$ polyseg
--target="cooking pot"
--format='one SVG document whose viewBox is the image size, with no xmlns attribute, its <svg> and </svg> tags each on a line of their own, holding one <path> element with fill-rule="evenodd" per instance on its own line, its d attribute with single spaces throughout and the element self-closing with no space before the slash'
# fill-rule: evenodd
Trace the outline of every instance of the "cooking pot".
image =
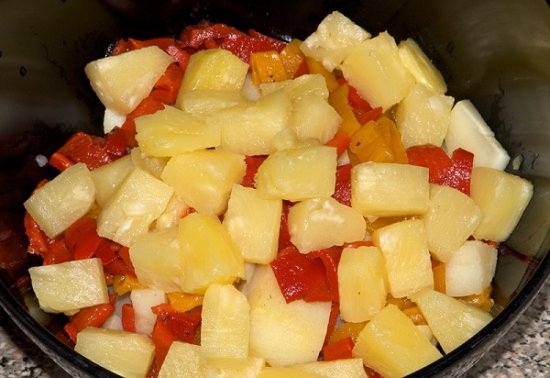
<svg viewBox="0 0 550 378">
<path fill-rule="evenodd" d="M 57 363 L 73 376 L 108 377 L 112 374 L 77 354 L 57 339 L 31 316 L 27 309 L 28 267 L 39 262 L 25 252 L 26 242 L 22 226 L 23 203 L 40 179 L 54 175 L 53 170 L 39 163 L 43 157 L 47 157 L 61 145 L 69 134 L 77 130 L 101 133 L 103 109 L 90 87 L 83 70 L 85 64 L 106 54 L 108 47 L 118 37 L 142 38 L 177 34 L 184 26 L 206 20 L 225 23 L 241 29 L 252 29 L 287 40 L 292 37 L 305 38 L 329 12 L 339 10 L 373 34 L 387 30 L 398 40 L 412 36 L 439 68 L 448 84 L 448 93 L 457 99 L 471 99 L 511 156 L 508 171 L 527 178 L 534 183 L 534 195 L 519 224 L 500 252 L 494 286 L 495 300 L 494 319 L 485 329 L 452 353 L 413 375 L 418 376 L 458 376 L 473 365 L 509 328 L 535 296 L 549 274 L 550 222 L 550 56 L 550 9 L 544 0 L 400 0 L 330 1 L 304 0 L 289 4 L 278 1 L 184 1 L 129 1 L 3 0 L 0 7 L 0 303 L 18 326 Z"/>
</svg>

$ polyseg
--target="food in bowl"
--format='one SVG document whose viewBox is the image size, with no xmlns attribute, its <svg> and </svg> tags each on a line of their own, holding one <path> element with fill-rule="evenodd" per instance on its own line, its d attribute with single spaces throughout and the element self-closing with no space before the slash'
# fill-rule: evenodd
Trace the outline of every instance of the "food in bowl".
<svg viewBox="0 0 550 378">
<path fill-rule="evenodd" d="M 503 171 L 509 158 L 472 104 L 466 100 L 455 103 L 439 73 L 412 39 L 397 42 L 386 32 L 373 36 L 339 12 L 333 12 L 303 41 L 283 42 L 252 31 L 246 34 L 223 24 L 203 24 L 185 29 L 179 39 L 120 40 L 107 57 L 91 62 L 84 68 L 96 93 L 105 106 L 104 138 L 76 132 L 48 161 L 61 172 L 54 180 L 42 183 L 25 203 L 29 251 L 43 256 L 43 265 L 29 269 L 33 287 L 42 309 L 69 316 L 64 331 L 75 350 L 96 363 L 122 375 L 208 375 L 218 371 L 236 375 L 311 374 L 325 376 L 344 371 L 350 376 L 404 376 L 448 354 L 491 321 L 491 284 L 497 260 L 496 245 L 510 235 L 532 195 L 531 182 Z"/>
</svg>

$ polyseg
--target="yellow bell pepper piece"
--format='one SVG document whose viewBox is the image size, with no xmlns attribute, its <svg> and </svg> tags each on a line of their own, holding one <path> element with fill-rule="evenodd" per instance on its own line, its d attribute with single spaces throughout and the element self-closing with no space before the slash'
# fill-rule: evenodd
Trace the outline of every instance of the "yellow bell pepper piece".
<svg viewBox="0 0 550 378">
<path fill-rule="evenodd" d="M 492 292 L 492 287 L 490 284 L 484 291 L 479 294 L 469 295 L 470 296 L 459 297 L 460 300 L 469 304 L 480 308 L 485 311 L 489 312 L 494 305 L 494 301 L 491 296 Z"/>
<path fill-rule="evenodd" d="M 146 287 L 140 283 L 137 278 L 130 275 L 115 275 L 113 279 L 113 289 L 118 296 L 121 296 L 135 289 L 142 289 Z"/>
<path fill-rule="evenodd" d="M 287 76 L 286 70 L 280 55 L 277 51 L 273 50 L 271 51 L 257 52 L 250 54 L 250 64 L 253 82 L 257 84 L 281 81 L 286 80 Z"/>
<path fill-rule="evenodd" d="M 202 305 L 203 301 L 203 296 L 201 295 L 190 294 L 181 292 L 171 292 L 167 294 L 167 298 L 169 303 L 175 311 L 181 312 L 185 312 L 190 310 L 198 306 Z"/>
<path fill-rule="evenodd" d="M 351 337 L 354 343 L 358 335 L 368 322 L 360 322 L 356 323 L 350 322 L 344 322 L 341 326 L 335 329 L 331 335 L 328 343 L 331 344 L 345 338 Z"/>
<path fill-rule="evenodd" d="M 279 54 L 283 64 L 285 68 L 287 78 L 290 79 L 294 78 L 300 67 L 305 61 L 305 57 L 301 51 L 300 48 L 301 41 L 297 39 L 292 39 L 283 49 Z"/>
<path fill-rule="evenodd" d="M 333 72 L 329 71 L 318 61 L 310 57 L 305 57 L 306 61 L 310 74 L 321 74 L 325 78 L 327 89 L 331 92 L 339 87 L 339 84 Z"/>
<path fill-rule="evenodd" d="M 354 133 L 361 128 L 361 124 L 357 120 L 349 103 L 348 97 L 349 95 L 349 87 L 346 83 L 337 88 L 329 94 L 328 102 L 338 113 L 341 117 L 342 121 L 340 129 L 345 132 L 350 136 L 354 134 Z"/>
<path fill-rule="evenodd" d="M 376 120 L 370 121 L 364 125 L 351 136 L 350 150 L 357 158 L 360 162 L 371 161 L 378 162 L 401 163 L 408 163 L 408 160 L 405 149 L 402 143 L 400 134 L 395 123 L 387 117 L 383 116 Z"/>
</svg>

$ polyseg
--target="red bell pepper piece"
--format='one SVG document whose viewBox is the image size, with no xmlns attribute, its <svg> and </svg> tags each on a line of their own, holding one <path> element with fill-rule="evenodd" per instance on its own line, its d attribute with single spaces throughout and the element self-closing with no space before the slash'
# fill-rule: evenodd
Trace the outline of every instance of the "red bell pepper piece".
<svg viewBox="0 0 550 378">
<path fill-rule="evenodd" d="M 177 64 L 172 64 L 167 67 L 165 72 L 159 79 L 155 85 L 150 95 L 160 101 L 166 104 L 174 104 L 176 100 L 183 77 L 185 71 Z"/>
<path fill-rule="evenodd" d="M 155 113 L 156 111 L 164 109 L 165 105 L 163 102 L 151 95 L 149 95 L 131 112 L 126 116 L 126 119 L 121 128 L 126 138 L 127 144 L 130 148 L 138 146 L 135 138 L 136 129 L 135 126 L 135 118 L 144 115 Z"/>
<path fill-rule="evenodd" d="M 88 216 L 83 216 L 69 227 L 65 232 L 65 241 L 68 248 L 72 251 L 74 259 L 78 260 L 81 259 L 85 259 L 93 257 L 95 252 L 101 243 L 101 239 L 97 233 L 97 224 L 95 218 Z"/>
<path fill-rule="evenodd" d="M 351 337 L 347 337 L 339 340 L 333 343 L 324 346 L 322 350 L 323 360 L 328 361 L 340 359 L 352 358 L 352 352 L 354 345 L 353 339 Z"/>
<path fill-rule="evenodd" d="M 152 311 L 161 319 L 177 340 L 193 343 L 195 341 L 196 333 L 201 322 L 201 314 L 202 308 L 199 306 L 192 309 L 186 312 L 179 312 L 174 310 L 170 304 L 165 303 L 152 307 Z"/>
<path fill-rule="evenodd" d="M 285 200 L 282 204 L 282 210 L 280 226 L 279 235 L 279 243 L 278 241 L 279 251 L 293 245 L 290 240 L 290 235 L 288 227 L 288 216 L 289 210 L 293 203 Z"/>
<path fill-rule="evenodd" d="M 26 235 L 29 241 L 29 245 L 27 248 L 28 252 L 39 255 L 43 256 L 47 252 L 49 248 L 48 241 L 47 237 L 33 218 L 30 214 L 26 212 L 24 216 L 24 226 Z"/>
<path fill-rule="evenodd" d="M 470 191 L 471 175 L 473 167 L 474 154 L 463 149 L 459 148 L 452 152 L 451 158 L 453 162 L 453 164 L 447 176 L 444 181 L 445 184 L 459 190 L 465 194 L 470 196 Z"/>
<path fill-rule="evenodd" d="M 106 134 L 105 138 L 106 142 L 105 149 L 109 154 L 117 157 L 121 157 L 127 154 L 128 150 L 128 146 L 125 135 L 121 128 L 116 127 L 112 130 Z"/>
<path fill-rule="evenodd" d="M 134 332 L 136 331 L 135 324 L 135 313 L 132 304 L 128 303 L 124 303 L 121 307 L 121 317 L 122 329 L 125 331 L 130 332 Z"/>
<path fill-rule="evenodd" d="M 337 166 L 336 175 L 336 181 L 335 190 L 333 196 L 337 201 L 347 206 L 351 206 L 351 164 L 345 164 Z"/>
<path fill-rule="evenodd" d="M 73 342 L 76 342 L 77 333 L 89 326 L 96 327 L 100 327 L 111 315 L 114 311 L 114 297 L 110 297 L 111 302 L 105 304 L 101 304 L 81 309 L 81 310 L 71 317 L 70 321 L 63 327 Z"/>
<path fill-rule="evenodd" d="M 300 299 L 308 301 L 331 301 L 331 296 L 329 286 L 327 281 L 325 268 L 321 259 L 312 258 L 308 258 L 306 254 L 301 254 L 294 246 L 290 246 L 279 252 L 278 256 L 270 264 L 282 293 L 287 303 Z"/>
<path fill-rule="evenodd" d="M 255 176 L 260 165 L 264 162 L 268 155 L 257 155 L 255 156 L 245 156 L 246 170 L 245 175 L 241 183 L 244 187 L 255 187 Z"/>
<path fill-rule="evenodd" d="M 323 264 L 325 271 L 325 275 L 327 283 L 329 288 L 330 296 L 330 300 L 336 303 L 339 303 L 338 281 L 337 273 L 337 269 L 342 252 L 343 248 L 337 246 L 329 248 L 310 252 L 305 256 L 311 259 L 319 259 Z"/>
<path fill-rule="evenodd" d="M 349 146 L 351 139 L 351 138 L 346 132 L 342 130 L 338 130 L 338 132 L 333 136 L 334 137 L 325 144 L 328 146 L 335 147 L 337 151 L 337 156 L 341 156 L 347 149 Z"/>
<path fill-rule="evenodd" d="M 151 337 L 154 344 L 155 348 L 154 362 L 156 366 L 160 367 L 164 361 L 165 358 L 172 343 L 176 340 L 175 336 L 169 328 L 164 322 L 160 316 L 158 315 L 152 331 Z"/>
<path fill-rule="evenodd" d="M 57 152 L 73 163 L 82 162 L 86 164 L 89 169 L 94 169 L 114 160 L 117 158 L 109 154 L 106 148 L 106 142 L 104 138 L 92 135 L 79 131 L 72 135 L 68 140 Z M 53 165 L 55 164 L 55 159 L 49 162 Z"/>
</svg>

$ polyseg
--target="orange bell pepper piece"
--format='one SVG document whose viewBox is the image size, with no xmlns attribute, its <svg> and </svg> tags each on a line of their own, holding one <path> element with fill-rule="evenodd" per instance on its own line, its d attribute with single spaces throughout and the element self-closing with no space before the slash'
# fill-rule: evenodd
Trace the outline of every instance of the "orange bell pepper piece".
<svg viewBox="0 0 550 378">
<path fill-rule="evenodd" d="M 203 301 L 203 296 L 201 295 L 190 294 L 181 292 L 172 292 L 167 294 L 168 301 L 174 310 L 178 312 L 185 312 L 190 310 L 198 306 L 202 305 Z"/>
<path fill-rule="evenodd" d="M 308 72 L 307 64 L 305 57 L 301 51 L 300 48 L 301 41 L 297 39 L 292 39 L 290 43 L 287 44 L 279 54 L 282 62 L 285 69 L 287 78 L 291 79 L 301 75 L 302 74 Z"/>
<path fill-rule="evenodd" d="M 343 84 L 330 93 L 328 98 L 329 103 L 338 113 L 342 118 L 342 123 L 339 129 L 351 136 L 358 130 L 360 129 L 361 125 L 358 121 L 349 103 L 348 97 L 349 95 L 349 87 L 347 84 Z"/>
<path fill-rule="evenodd" d="M 327 89 L 331 92 L 338 88 L 339 84 L 333 72 L 329 71 L 318 61 L 310 57 L 306 57 L 305 60 L 310 74 L 321 74 L 325 78 Z"/>
<path fill-rule="evenodd" d="M 271 51 L 253 52 L 250 56 L 250 66 L 252 74 L 252 78 L 255 84 L 275 82 L 282 81 L 287 79 L 287 75 L 285 67 L 279 53 L 274 50 L 269 50 Z"/>
</svg>

